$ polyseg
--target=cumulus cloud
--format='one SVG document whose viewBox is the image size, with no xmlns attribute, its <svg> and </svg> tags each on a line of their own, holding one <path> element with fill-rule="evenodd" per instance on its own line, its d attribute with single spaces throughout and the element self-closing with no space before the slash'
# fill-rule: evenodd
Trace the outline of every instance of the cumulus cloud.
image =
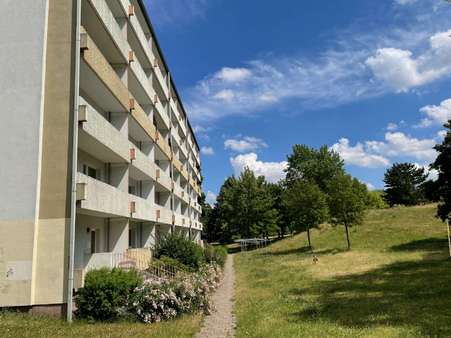
<svg viewBox="0 0 451 338">
<path fill-rule="evenodd" d="M 375 78 L 388 86 L 397 92 L 407 92 L 409 89 L 420 86 L 441 78 L 450 74 L 451 70 L 451 39 L 449 38 L 451 30 L 432 35 L 429 39 L 429 48 L 415 57 L 410 50 L 406 50 L 395 48 L 382 48 L 377 50 L 377 52 L 366 60 L 366 64 L 371 70 Z"/>
<path fill-rule="evenodd" d="M 427 116 L 423 119 L 419 125 L 421 127 L 428 127 L 434 125 L 442 125 L 450 119 L 451 119 L 451 99 L 448 99 L 441 102 L 439 106 L 433 105 L 429 105 L 421 108 L 420 111 Z"/>
<path fill-rule="evenodd" d="M 431 161 L 435 159 L 437 155 L 436 151 L 432 148 L 436 145 L 436 139 L 418 139 L 407 135 L 401 132 L 387 132 L 385 135 L 385 142 L 373 141 L 367 141 L 366 146 L 369 151 L 375 153 L 388 157 L 407 157 L 414 158 L 418 160 L 424 160 Z"/>
<path fill-rule="evenodd" d="M 247 115 L 290 108 L 294 104 L 297 109 L 314 109 L 337 106 L 342 104 L 379 96 L 391 92 L 404 92 L 442 78 L 451 73 L 451 46 L 450 31 L 443 31 L 443 27 L 448 27 L 451 7 L 431 0 L 421 0 L 407 10 L 394 5 L 386 15 L 394 18 L 402 15 L 403 23 L 401 27 L 396 20 L 390 26 L 373 28 L 358 23 L 339 33 L 339 38 L 328 44 L 326 48 L 314 55 L 305 55 L 300 52 L 289 55 L 276 55 L 270 51 L 255 58 L 241 61 L 238 65 L 227 65 L 207 75 L 185 91 L 185 105 L 192 119 L 203 124 L 209 124 L 218 119 L 233 115 Z M 399 5 L 412 2 L 405 0 L 397 0 Z"/>
<path fill-rule="evenodd" d="M 214 75 L 214 78 L 227 82 L 237 82 L 242 81 L 250 77 L 252 73 L 249 69 L 243 68 L 234 68 L 224 67 Z"/>
<path fill-rule="evenodd" d="M 389 123 L 388 124 L 386 128 L 386 130 L 391 131 L 396 131 L 398 129 L 398 125 L 395 123 L 391 123 L 393 122 Z"/>
<path fill-rule="evenodd" d="M 431 162 L 436 158 L 437 154 L 433 148 L 439 138 L 423 139 L 418 139 L 405 134 L 401 132 L 386 132 L 384 141 L 373 141 L 357 142 L 354 146 L 350 144 L 349 140 L 345 138 L 340 139 L 339 142 L 331 146 L 331 149 L 339 153 L 347 164 L 352 165 L 369 168 L 386 167 L 391 163 L 390 159 L 403 158 L 410 158 L 421 161 Z"/>
<path fill-rule="evenodd" d="M 287 167 L 288 163 L 286 161 L 278 162 L 266 162 L 258 160 L 258 155 L 255 153 L 249 153 L 247 154 L 242 154 L 235 157 L 230 158 L 230 162 L 234 171 L 235 175 L 239 175 L 246 167 L 253 171 L 257 176 L 264 176 L 268 181 L 273 183 L 277 182 L 285 177 L 284 171 Z"/>
<path fill-rule="evenodd" d="M 236 152 L 246 152 L 255 151 L 261 148 L 266 148 L 268 147 L 266 143 L 262 140 L 258 138 L 245 136 L 245 137 L 238 139 L 229 139 L 225 140 L 224 145 L 224 149 L 229 149 Z"/>
<path fill-rule="evenodd" d="M 385 167 L 389 165 L 390 161 L 386 158 L 382 156 L 374 154 L 369 153 L 364 149 L 364 145 L 358 142 L 355 146 L 351 146 L 347 138 L 341 138 L 338 143 L 334 144 L 331 148 L 333 150 L 340 154 L 340 155 L 347 164 L 370 168 Z"/>
<path fill-rule="evenodd" d="M 213 205 L 216 203 L 217 195 L 211 191 L 208 191 L 206 195 L 206 201 L 208 204 Z"/>
<path fill-rule="evenodd" d="M 209 146 L 204 146 L 202 147 L 201 148 L 201 152 L 203 155 L 210 156 L 214 155 L 215 153 L 213 148 Z"/>
</svg>

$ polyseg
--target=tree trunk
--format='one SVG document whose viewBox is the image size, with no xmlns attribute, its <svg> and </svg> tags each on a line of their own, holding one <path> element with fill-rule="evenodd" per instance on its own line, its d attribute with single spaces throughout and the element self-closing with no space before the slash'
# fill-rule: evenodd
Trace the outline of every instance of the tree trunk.
<svg viewBox="0 0 451 338">
<path fill-rule="evenodd" d="M 345 222 L 346 235 L 348 250 L 352 249 L 351 248 L 351 244 L 350 242 L 349 231 L 348 226 Z"/>
<path fill-rule="evenodd" d="M 308 244 L 310 249 L 312 249 L 311 241 L 310 232 L 310 227 L 308 227 L 307 230 Z"/>
</svg>

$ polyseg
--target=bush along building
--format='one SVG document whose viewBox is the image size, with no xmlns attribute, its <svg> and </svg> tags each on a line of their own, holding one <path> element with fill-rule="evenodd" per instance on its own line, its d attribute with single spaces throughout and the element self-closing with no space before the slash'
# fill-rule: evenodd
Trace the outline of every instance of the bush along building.
<svg viewBox="0 0 451 338">
<path fill-rule="evenodd" d="M 0 125 L 2 161 L 0 167 L 0 307 L 26 307 L 36 311 L 64 311 L 68 302 L 70 307 L 72 291 L 82 286 L 85 273 L 94 268 L 127 266 L 146 267 L 151 257 L 151 248 L 167 233 L 179 233 L 199 243 L 202 227 L 200 222 L 201 208 L 198 202 L 201 181 L 199 147 L 157 40 L 142 0 L 36 0 L 24 2 L 15 2 L 3 9 L 0 63 L 1 101 L 5 120 Z"/>
</svg>

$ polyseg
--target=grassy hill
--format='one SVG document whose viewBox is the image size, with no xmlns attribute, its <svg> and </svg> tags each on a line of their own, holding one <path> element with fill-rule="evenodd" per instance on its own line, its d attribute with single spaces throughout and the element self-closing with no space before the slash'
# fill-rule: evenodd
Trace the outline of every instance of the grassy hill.
<svg viewBox="0 0 451 338">
<path fill-rule="evenodd" d="M 306 235 L 302 234 L 277 242 L 267 248 L 237 255 L 235 262 L 237 274 L 236 314 L 238 322 L 237 337 L 451 337 L 451 261 L 447 259 L 446 227 L 435 216 L 435 205 L 370 211 L 363 225 L 351 230 L 352 251 L 347 252 L 344 228 L 324 226 L 312 233 L 313 245 L 319 260 L 315 265 L 306 244 Z"/>
</svg>

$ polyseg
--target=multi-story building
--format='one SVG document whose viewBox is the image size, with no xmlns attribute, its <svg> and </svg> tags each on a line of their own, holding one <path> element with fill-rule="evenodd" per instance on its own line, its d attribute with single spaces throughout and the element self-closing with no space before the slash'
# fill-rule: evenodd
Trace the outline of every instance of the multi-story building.
<svg viewBox="0 0 451 338">
<path fill-rule="evenodd" d="M 198 200 L 201 185 L 199 147 L 157 40 L 142 0 L 34 0 L 12 2 L 1 9 L 2 19 L 0 23 L 0 101 L 2 105 L 2 121 L 0 125 L 0 155 L 0 307 L 25 306 L 35 308 L 61 307 L 67 300 L 71 284 L 76 288 L 82 284 L 84 275 L 89 269 L 114 266 L 135 257 L 147 258 L 159 237 L 173 230 L 199 242 L 202 225 L 200 221 L 201 210 Z"/>
</svg>

